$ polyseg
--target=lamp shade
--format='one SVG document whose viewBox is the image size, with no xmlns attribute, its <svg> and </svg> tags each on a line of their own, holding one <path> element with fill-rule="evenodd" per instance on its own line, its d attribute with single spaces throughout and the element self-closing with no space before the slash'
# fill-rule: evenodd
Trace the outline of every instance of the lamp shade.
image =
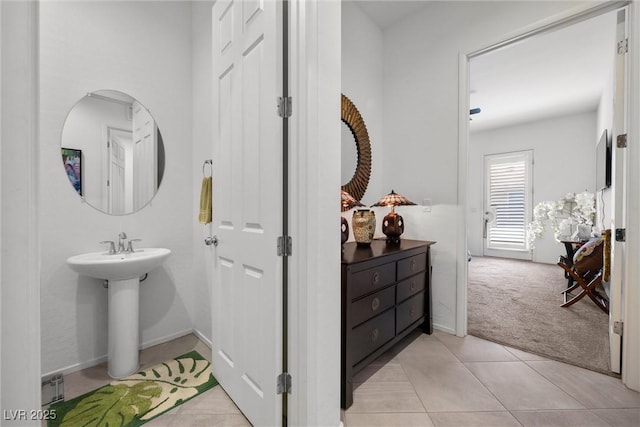
<svg viewBox="0 0 640 427">
<path fill-rule="evenodd" d="M 365 206 L 344 190 L 341 190 L 341 211 L 344 212 L 349 210 L 357 206 Z"/>
<path fill-rule="evenodd" d="M 395 193 L 393 189 L 390 193 L 378 200 L 373 206 L 394 206 L 413 205 L 417 205 L 412 202 L 402 195 Z"/>
<path fill-rule="evenodd" d="M 394 209 L 397 206 L 416 205 L 405 197 L 396 193 L 392 190 L 390 193 L 383 197 L 376 203 L 372 206 L 391 206 L 391 212 L 384 217 L 382 225 L 382 231 L 387 237 L 387 244 L 400 244 L 400 237 L 404 231 L 404 221 L 401 215 L 397 214 Z"/>
</svg>

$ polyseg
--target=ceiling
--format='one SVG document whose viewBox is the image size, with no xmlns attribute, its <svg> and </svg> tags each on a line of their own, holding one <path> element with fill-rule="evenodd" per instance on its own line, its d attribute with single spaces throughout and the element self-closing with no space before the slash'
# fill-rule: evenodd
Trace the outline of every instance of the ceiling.
<svg viewBox="0 0 640 427">
<path fill-rule="evenodd" d="M 616 13 L 611 12 L 573 25 L 548 32 L 473 58 L 470 62 L 470 108 L 481 108 L 481 113 L 471 116 L 470 131 L 478 131 L 562 115 L 596 110 L 605 86 L 610 85 L 614 54 Z M 384 31 L 429 5 L 428 1 L 356 1 L 363 12 Z"/>
</svg>

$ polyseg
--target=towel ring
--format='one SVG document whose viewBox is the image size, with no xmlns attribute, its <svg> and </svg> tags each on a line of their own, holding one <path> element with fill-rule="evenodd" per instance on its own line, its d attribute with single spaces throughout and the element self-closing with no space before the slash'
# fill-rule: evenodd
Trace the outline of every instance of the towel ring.
<svg viewBox="0 0 640 427">
<path fill-rule="evenodd" d="M 212 175 L 212 161 L 210 158 L 203 163 L 202 170 L 203 176 L 207 177 L 211 177 Z M 210 174 L 208 175 L 206 175 L 205 170 L 205 166 L 208 165 L 209 165 Z"/>
</svg>

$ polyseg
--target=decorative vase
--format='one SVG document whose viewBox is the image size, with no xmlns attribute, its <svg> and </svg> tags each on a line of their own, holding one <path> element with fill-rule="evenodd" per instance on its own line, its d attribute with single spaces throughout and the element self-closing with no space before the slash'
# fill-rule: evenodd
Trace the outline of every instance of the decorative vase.
<svg viewBox="0 0 640 427">
<path fill-rule="evenodd" d="M 368 246 L 372 242 L 376 225 L 376 221 L 374 212 L 369 210 L 357 210 L 353 212 L 352 225 L 356 243 L 361 246 Z"/>
</svg>

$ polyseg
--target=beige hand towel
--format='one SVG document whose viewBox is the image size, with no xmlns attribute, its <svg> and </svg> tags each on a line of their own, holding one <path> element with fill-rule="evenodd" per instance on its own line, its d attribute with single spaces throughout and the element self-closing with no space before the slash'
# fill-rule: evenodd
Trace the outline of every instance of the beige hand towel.
<svg viewBox="0 0 640 427">
<path fill-rule="evenodd" d="M 212 222 L 212 177 L 208 176 L 203 178 L 202 182 L 200 199 L 199 222 L 203 224 L 207 224 Z"/>
</svg>

